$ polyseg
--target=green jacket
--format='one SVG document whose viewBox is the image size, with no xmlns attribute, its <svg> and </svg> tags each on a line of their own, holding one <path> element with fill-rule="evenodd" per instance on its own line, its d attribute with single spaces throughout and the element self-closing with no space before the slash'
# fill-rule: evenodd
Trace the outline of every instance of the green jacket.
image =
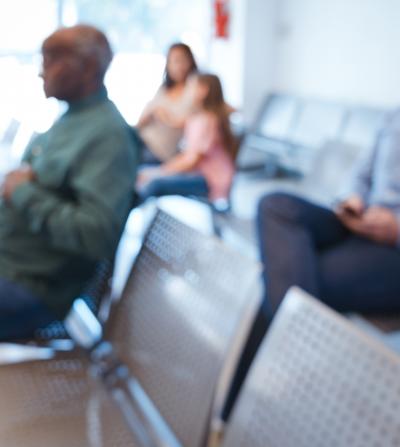
<svg viewBox="0 0 400 447">
<path fill-rule="evenodd" d="M 130 209 L 138 159 L 138 146 L 135 136 L 114 105 L 107 97 L 106 89 L 102 90 L 96 94 L 77 103 L 71 104 L 67 112 L 45 133 L 37 137 L 27 148 L 23 161 L 32 165 L 37 180 L 20 185 L 14 192 L 9 203 L 0 203 L 0 276 L 20 284 L 42 299 L 60 318 L 65 315 L 73 300 L 78 295 L 93 272 L 96 261 L 113 255 Z"/>
</svg>

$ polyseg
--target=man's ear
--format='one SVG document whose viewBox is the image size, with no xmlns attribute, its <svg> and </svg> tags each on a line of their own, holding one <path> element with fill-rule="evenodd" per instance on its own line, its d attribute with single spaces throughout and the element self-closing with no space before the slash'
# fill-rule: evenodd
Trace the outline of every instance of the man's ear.
<svg viewBox="0 0 400 447">
<path fill-rule="evenodd" d="M 84 75 L 85 79 L 89 82 L 94 81 L 98 82 L 99 81 L 101 77 L 99 64 L 97 60 L 94 56 L 90 56 L 86 58 L 84 66 Z"/>
</svg>

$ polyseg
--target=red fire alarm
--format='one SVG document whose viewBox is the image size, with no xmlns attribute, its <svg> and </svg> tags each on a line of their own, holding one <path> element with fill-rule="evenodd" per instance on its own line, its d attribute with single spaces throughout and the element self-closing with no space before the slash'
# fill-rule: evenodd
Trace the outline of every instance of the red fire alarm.
<svg viewBox="0 0 400 447">
<path fill-rule="evenodd" d="M 215 24 L 215 36 L 219 38 L 228 38 L 229 30 L 228 31 L 229 25 L 230 16 L 229 5 L 229 0 L 214 0 Z"/>
</svg>

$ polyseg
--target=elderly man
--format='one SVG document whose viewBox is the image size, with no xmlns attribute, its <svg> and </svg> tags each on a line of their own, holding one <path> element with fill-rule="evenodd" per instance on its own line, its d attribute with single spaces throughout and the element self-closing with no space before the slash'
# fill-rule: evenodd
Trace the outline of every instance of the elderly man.
<svg viewBox="0 0 400 447">
<path fill-rule="evenodd" d="M 338 311 L 387 312 L 400 311 L 400 111 L 391 117 L 388 124 L 379 136 L 376 144 L 356 168 L 346 199 L 338 203 L 336 210 L 332 211 L 287 194 L 274 194 L 264 197 L 259 204 L 258 225 L 261 253 L 265 268 L 265 313 L 272 317 L 290 285 L 298 285 Z"/>
<path fill-rule="evenodd" d="M 103 82 L 106 71 L 112 59 L 112 52 L 105 35 L 93 27 L 81 25 L 58 30 L 44 41 L 42 48 L 43 58 L 43 76 L 45 96 L 68 102 L 68 110 L 46 133 L 38 136 L 27 148 L 20 168 L 8 173 L 3 183 L 0 210 L 0 339 L 29 336 L 38 327 L 47 323 L 56 317 L 61 318 L 92 274 L 97 261 L 113 255 L 130 208 L 138 154 L 135 136 L 114 105 L 108 98 Z"/>
</svg>

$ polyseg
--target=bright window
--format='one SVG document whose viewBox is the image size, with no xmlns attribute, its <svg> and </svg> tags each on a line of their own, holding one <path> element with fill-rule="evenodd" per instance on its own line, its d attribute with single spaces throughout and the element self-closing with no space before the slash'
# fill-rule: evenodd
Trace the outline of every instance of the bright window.
<svg viewBox="0 0 400 447">
<path fill-rule="evenodd" d="M 40 49 L 43 40 L 61 25 L 68 26 L 78 23 L 95 24 L 108 35 L 115 53 L 114 60 L 106 78 L 106 84 L 111 98 L 119 108 L 129 123 L 135 124 L 146 103 L 152 98 L 161 82 L 165 63 L 165 54 L 169 45 L 177 41 L 183 41 L 191 46 L 201 66 L 207 61 L 210 35 L 210 2 L 202 0 L 97 0 L 10 0 L 1 2 L 0 11 L 0 70 L 2 74 L 0 86 L 0 173 L 18 161 L 33 133 L 46 131 L 64 108 L 54 99 L 46 99 L 42 90 L 42 82 L 39 76 L 41 58 Z"/>
<path fill-rule="evenodd" d="M 209 32 L 209 2 L 202 0 L 102 0 L 99 8 L 99 0 L 64 0 L 63 15 L 63 22 L 69 25 L 79 22 L 94 24 L 102 29 L 110 39 L 116 55 L 106 80 L 110 96 L 116 103 L 129 123 L 135 124 L 145 104 L 154 94 L 161 82 L 165 61 L 165 54 L 169 45 L 177 41 L 184 41 L 190 45 L 200 63 L 206 61 Z"/>
</svg>

